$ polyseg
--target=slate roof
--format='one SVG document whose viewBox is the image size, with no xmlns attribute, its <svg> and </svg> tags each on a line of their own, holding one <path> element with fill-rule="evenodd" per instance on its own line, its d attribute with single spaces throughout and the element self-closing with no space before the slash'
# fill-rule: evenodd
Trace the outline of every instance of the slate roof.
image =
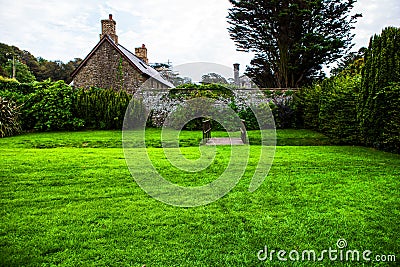
<svg viewBox="0 0 400 267">
<path fill-rule="evenodd" d="M 105 35 L 81 63 L 74 71 L 70 76 L 74 77 L 90 58 L 100 46 L 103 42 L 107 41 L 120 53 L 124 56 L 127 61 L 143 75 L 144 75 L 148 78 L 152 77 L 153 78 L 163 84 L 171 88 L 174 88 L 174 85 L 170 82 L 164 79 L 157 70 L 148 65 L 134 54 L 127 49 L 123 46 L 119 44 L 115 44 L 113 40 L 107 35 Z"/>
</svg>

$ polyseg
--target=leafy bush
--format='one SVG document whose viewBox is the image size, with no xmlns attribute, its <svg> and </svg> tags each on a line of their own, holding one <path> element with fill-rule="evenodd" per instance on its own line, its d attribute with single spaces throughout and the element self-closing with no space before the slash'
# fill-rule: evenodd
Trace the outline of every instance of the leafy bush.
<svg viewBox="0 0 400 267">
<path fill-rule="evenodd" d="M 189 99 L 197 97 L 202 97 L 211 98 L 215 99 L 222 98 L 228 99 L 233 97 L 233 93 L 226 85 L 218 84 L 203 84 L 199 85 L 195 84 L 185 84 L 169 90 L 169 95 L 168 93 L 169 98 L 174 99 Z"/>
<path fill-rule="evenodd" d="M 74 103 L 74 113 L 75 117 L 81 119 L 84 123 L 85 128 L 98 129 L 121 129 L 122 127 L 126 110 L 130 101 L 131 96 L 124 91 L 116 92 L 110 89 L 105 89 L 93 88 L 89 90 L 79 89 L 76 93 L 76 100 Z"/>
<path fill-rule="evenodd" d="M 319 121 L 320 97 L 322 89 L 321 84 L 316 83 L 311 86 L 305 87 L 303 88 L 294 95 L 294 104 L 293 104 L 295 111 L 295 118 L 297 126 L 301 128 L 305 128 L 310 129 L 317 130 L 319 126 Z"/>
<path fill-rule="evenodd" d="M 358 103 L 358 117 L 362 140 L 366 145 L 378 148 L 392 151 L 398 149 L 399 144 L 394 141 L 398 139 L 399 133 L 398 122 L 400 118 L 397 112 L 399 106 L 393 106 L 393 103 L 397 103 L 399 97 L 397 88 L 400 81 L 400 28 L 388 27 L 382 31 L 381 35 L 376 35 L 371 38 L 369 46 L 365 54 L 365 66 L 362 72 L 361 92 Z M 390 84 L 397 83 L 393 85 Z"/>
<path fill-rule="evenodd" d="M 350 76 L 345 76 L 340 75 L 324 80 L 321 85 L 322 89 L 320 96 L 318 120 L 319 130 L 323 133 L 332 138 L 332 141 L 349 144 L 359 144 L 359 129 L 357 123 L 357 115 L 356 108 L 360 83 L 361 78 L 360 75 Z"/>
<path fill-rule="evenodd" d="M 26 94 L 24 95 L 31 93 L 35 91 L 34 83 L 21 83 L 14 79 L 10 79 L 0 76 L 0 92 L 6 92 L 4 91 L 11 92 L 21 94 Z"/>
<path fill-rule="evenodd" d="M 295 118 L 294 114 L 295 112 L 293 108 L 293 99 L 292 97 L 284 96 L 275 96 L 270 103 L 270 107 L 275 120 L 275 126 L 280 129 L 291 128 L 295 127 Z"/>
<path fill-rule="evenodd" d="M 338 143 L 355 144 L 359 144 L 359 130 L 357 122 L 357 114 L 356 109 L 361 77 L 359 74 L 352 76 L 347 76 L 343 74 L 328 78 L 321 82 L 302 89 L 294 97 L 297 120 L 301 119 L 305 128 L 310 128 L 321 132 L 332 138 L 332 141 Z"/>
<path fill-rule="evenodd" d="M 67 85 L 62 81 L 52 82 L 48 80 L 44 82 L 39 82 L 34 84 L 36 91 L 30 95 L 24 105 L 24 109 L 27 115 L 27 117 L 31 121 L 27 121 L 34 129 L 43 131 L 52 130 L 68 130 L 80 128 L 83 126 L 83 121 L 75 117 L 73 113 L 73 104 L 75 100 L 75 96 L 74 89 Z"/>
<path fill-rule="evenodd" d="M 400 109 L 399 111 L 400 103 L 400 83 L 393 83 L 377 92 L 375 98 L 376 102 L 380 104 L 376 108 L 376 114 L 373 115 L 376 119 L 376 125 L 378 125 L 382 128 L 377 129 L 377 134 L 374 139 L 372 145 L 377 148 L 383 150 L 392 152 L 400 154 Z"/>
<path fill-rule="evenodd" d="M 12 136 L 13 135 L 18 134 L 21 130 L 18 118 L 19 113 L 18 112 L 18 107 L 12 102 L 0 96 L 0 137 Z"/>
</svg>

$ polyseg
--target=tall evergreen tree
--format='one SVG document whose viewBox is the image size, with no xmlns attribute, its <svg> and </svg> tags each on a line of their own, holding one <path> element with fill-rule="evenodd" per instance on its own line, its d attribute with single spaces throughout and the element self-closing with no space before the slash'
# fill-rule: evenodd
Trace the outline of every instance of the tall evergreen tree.
<svg viewBox="0 0 400 267">
<path fill-rule="evenodd" d="M 400 154 L 400 121 L 399 108 L 398 104 L 400 100 L 400 28 L 389 27 L 384 29 L 380 35 L 375 35 L 371 38 L 368 49 L 365 53 L 365 65 L 362 71 L 362 78 L 358 109 L 358 118 L 360 125 L 361 135 L 363 140 L 366 145 L 373 146 L 384 149 L 386 146 L 397 147 Z M 397 139 L 391 141 L 387 141 L 392 137 Z"/>
<path fill-rule="evenodd" d="M 356 0 L 230 0 L 233 6 L 229 11 L 228 19 L 230 36 L 235 42 L 239 50 L 255 52 L 256 56 L 252 62 L 247 74 L 260 84 L 260 80 L 278 87 L 298 87 L 309 82 L 315 77 L 319 75 L 323 64 L 332 63 L 344 55 L 352 46 L 351 42 L 354 36 L 351 32 L 353 25 L 361 14 L 349 15 Z"/>
</svg>

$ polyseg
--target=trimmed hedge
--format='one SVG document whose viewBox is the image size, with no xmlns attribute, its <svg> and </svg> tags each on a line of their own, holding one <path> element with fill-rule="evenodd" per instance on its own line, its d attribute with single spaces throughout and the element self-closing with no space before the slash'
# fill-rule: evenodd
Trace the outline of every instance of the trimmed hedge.
<svg viewBox="0 0 400 267">
<path fill-rule="evenodd" d="M 359 144 L 359 131 L 357 123 L 357 115 L 356 108 L 360 83 L 361 79 L 360 75 L 354 76 L 338 76 L 330 79 L 326 79 L 322 84 L 322 90 L 320 95 L 318 123 L 319 125 L 318 129 L 323 133 L 332 138 L 332 141 L 337 143 L 352 144 Z"/>
<path fill-rule="evenodd" d="M 379 35 L 372 37 L 364 59 L 365 65 L 362 69 L 360 74 L 344 71 L 336 76 L 307 88 L 302 89 L 295 97 L 296 117 L 302 119 L 305 127 L 318 130 L 329 136 L 338 143 L 353 144 L 360 144 L 400 154 L 400 41 L 400 28 L 388 27 Z M 352 65 L 360 63 L 357 61 Z"/>
<path fill-rule="evenodd" d="M 49 80 L 42 82 L 35 82 L 27 84 L 23 84 L 11 79 L 0 79 L 0 96 L 15 102 L 19 109 L 20 114 L 19 119 L 19 123 L 23 130 L 36 130 L 40 131 L 61 130 L 94 129 L 121 129 L 126 111 L 131 98 L 125 91 L 117 92 L 112 90 L 108 90 L 93 88 L 89 90 L 75 89 L 67 85 L 62 81 L 53 82 Z M 133 103 L 132 107 L 135 114 L 129 114 L 140 119 L 144 111 L 140 103 Z"/>
<path fill-rule="evenodd" d="M 358 117 L 362 140 L 366 145 L 391 151 L 396 149 L 399 145 L 394 142 L 398 136 L 398 132 L 400 128 L 394 129 L 400 120 L 397 112 L 398 106 L 391 106 L 394 100 L 395 104 L 399 96 L 398 91 L 398 83 L 400 83 L 400 28 L 389 27 L 384 29 L 380 35 L 376 35 L 371 38 L 368 50 L 365 55 L 365 66 L 362 72 L 362 78 L 361 91 L 358 104 Z M 384 131 L 389 128 L 393 129 L 388 132 Z M 397 136 L 392 136 L 391 133 Z"/>
<path fill-rule="evenodd" d="M 393 83 L 380 90 L 375 94 L 375 100 L 377 104 L 373 118 L 374 117 L 376 119 L 374 127 L 381 127 L 376 129 L 375 128 L 373 139 L 369 137 L 369 141 L 373 143 L 371 145 L 379 149 L 400 154 L 400 87 L 400 83 Z"/>
<path fill-rule="evenodd" d="M 76 100 L 74 103 L 74 117 L 84 120 L 84 127 L 92 129 L 121 129 L 123 124 L 125 113 L 130 101 L 131 96 L 124 91 L 116 92 L 110 89 L 106 89 L 93 88 L 89 90 L 80 89 L 75 92 Z"/>
<path fill-rule="evenodd" d="M 338 76 L 326 79 L 322 82 L 303 89 L 295 96 L 296 112 L 303 114 L 297 116 L 302 118 L 304 121 L 303 125 L 307 128 L 313 129 L 321 132 L 332 138 L 332 142 L 344 144 L 359 144 L 359 132 L 357 122 L 357 115 L 356 108 L 361 75 L 351 76 L 338 75 Z"/>
</svg>

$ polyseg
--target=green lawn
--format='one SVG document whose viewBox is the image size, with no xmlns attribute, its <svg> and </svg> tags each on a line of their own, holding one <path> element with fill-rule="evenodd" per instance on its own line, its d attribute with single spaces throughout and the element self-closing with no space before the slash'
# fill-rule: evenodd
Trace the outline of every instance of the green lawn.
<svg viewBox="0 0 400 267">
<path fill-rule="evenodd" d="M 121 137 L 121 131 L 84 131 L 82 132 L 62 132 L 36 133 L 24 134 L 10 138 L 0 138 L 0 147 L 7 148 L 50 148 L 65 147 L 88 148 L 121 148 L 122 144 Z M 277 145 L 283 145 L 287 146 L 328 145 L 330 144 L 329 138 L 319 133 L 307 130 L 292 130 L 276 130 L 277 141 Z M 198 146 L 202 139 L 202 135 L 201 131 L 182 131 L 180 134 L 180 145 L 189 147 L 192 146 Z M 149 128 L 146 132 L 146 144 L 150 147 L 163 147 L 160 140 L 161 130 Z M 250 144 L 260 144 L 260 135 L 259 131 L 249 131 L 248 133 Z M 212 137 L 226 137 L 229 135 L 225 132 L 212 132 Z M 240 137 L 240 133 L 234 133 L 234 136 Z M 167 133 L 167 142 L 169 137 Z"/>
<path fill-rule="evenodd" d="M 0 266 L 143 266 L 274 266 L 278 265 L 305 266 L 353 266 L 355 262 L 313 262 L 305 261 L 280 263 L 275 255 L 273 262 L 257 260 L 257 252 L 267 246 L 271 250 L 314 250 L 318 252 L 335 248 L 339 237 L 347 241 L 347 249 L 363 251 L 372 250 L 371 258 L 378 254 L 397 255 L 397 263 L 367 262 L 366 266 L 397 266 L 400 259 L 400 181 L 400 156 L 361 147 L 335 146 L 306 146 L 312 144 L 328 144 L 329 140 L 322 135 L 308 131 L 277 131 L 278 141 L 274 163 L 262 186 L 252 194 L 248 190 L 259 150 L 257 145 L 251 146 L 250 160 L 244 176 L 233 190 L 224 197 L 209 205 L 192 208 L 181 208 L 167 205 L 148 196 L 135 182 L 126 166 L 121 143 L 121 133 L 117 131 L 96 131 L 65 133 L 38 133 L 0 139 L 0 196 L 1 210 L 0 233 Z M 205 184 L 217 178 L 225 167 L 231 151 L 229 147 L 218 147 L 215 162 L 200 174 L 180 173 L 166 161 L 158 139 L 159 131 L 151 130 L 147 137 L 148 152 L 156 168 L 175 183 L 189 185 Z M 184 132 L 180 135 L 182 147 L 180 151 L 189 158 L 198 156 L 201 132 Z M 258 132 L 250 132 L 248 136 L 257 142 Z"/>
</svg>

